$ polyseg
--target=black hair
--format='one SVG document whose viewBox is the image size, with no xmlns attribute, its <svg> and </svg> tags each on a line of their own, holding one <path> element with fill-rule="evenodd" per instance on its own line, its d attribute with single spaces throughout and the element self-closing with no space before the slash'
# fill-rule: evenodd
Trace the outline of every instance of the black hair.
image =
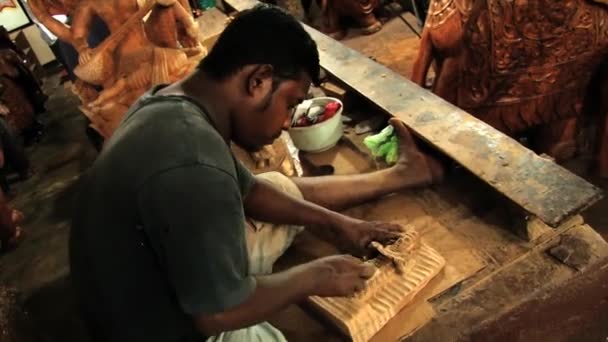
<svg viewBox="0 0 608 342">
<path fill-rule="evenodd" d="M 273 68 L 273 78 L 277 81 L 281 79 L 298 79 L 302 72 L 308 74 L 314 84 L 318 84 L 320 71 L 319 58 L 316 44 L 300 23 L 292 16 L 276 6 L 261 4 L 251 9 L 243 11 L 226 27 L 207 56 L 200 62 L 198 67 L 211 77 L 219 80 L 231 76 L 247 65 L 260 64 L 270 64 Z"/>
</svg>

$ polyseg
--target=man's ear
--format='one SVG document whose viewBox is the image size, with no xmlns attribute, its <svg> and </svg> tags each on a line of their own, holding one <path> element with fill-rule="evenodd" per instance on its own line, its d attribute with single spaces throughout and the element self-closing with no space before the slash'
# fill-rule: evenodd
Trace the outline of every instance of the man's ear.
<svg viewBox="0 0 608 342">
<path fill-rule="evenodd" d="M 262 97 L 267 95 L 269 91 L 272 91 L 273 71 L 273 67 L 268 64 L 263 64 L 255 67 L 251 72 L 247 78 L 247 83 L 246 90 L 248 95 L 253 96 L 257 96 Z"/>
</svg>

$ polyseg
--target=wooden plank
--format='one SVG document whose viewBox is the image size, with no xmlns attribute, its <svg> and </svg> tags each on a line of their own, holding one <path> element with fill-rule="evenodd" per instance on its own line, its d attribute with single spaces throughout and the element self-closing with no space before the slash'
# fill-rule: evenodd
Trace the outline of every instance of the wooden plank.
<svg viewBox="0 0 608 342">
<path fill-rule="evenodd" d="M 318 43 L 323 68 L 388 113 L 401 119 L 419 136 L 447 155 L 451 157 L 470 171 L 523 208 L 552 226 L 556 226 L 565 219 L 579 212 L 600 198 L 601 194 L 599 189 L 556 164 L 538 156 L 514 140 L 428 91 L 423 89 L 380 64 L 374 62 L 313 29 L 307 29 Z"/>
<path fill-rule="evenodd" d="M 462 110 L 387 68 L 375 62 L 314 29 L 304 25 L 317 44 L 323 69 L 388 113 L 401 119 L 421 138 L 457 162 L 528 212 L 553 227 L 558 226 L 561 222 L 586 208 L 601 198 L 601 190 L 551 161 L 540 157 L 514 140 Z M 255 6 L 258 2 L 254 0 L 227 0 L 228 5 L 239 11 Z"/>
</svg>

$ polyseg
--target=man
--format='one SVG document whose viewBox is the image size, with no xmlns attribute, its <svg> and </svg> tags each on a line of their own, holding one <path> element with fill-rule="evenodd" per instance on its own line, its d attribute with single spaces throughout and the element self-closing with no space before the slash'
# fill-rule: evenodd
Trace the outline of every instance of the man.
<svg viewBox="0 0 608 342">
<path fill-rule="evenodd" d="M 396 167 L 367 175 L 344 177 L 302 178 L 291 180 L 276 174 L 254 177 L 232 156 L 229 147 L 230 140 L 253 150 L 271 143 L 289 123 L 292 109 L 305 98 L 311 82 L 317 82 L 320 67 L 316 45 L 298 22 L 277 8 L 263 6 L 244 12 L 228 25 L 209 54 L 188 77 L 172 85 L 155 87 L 131 108 L 84 179 L 71 232 L 70 253 L 72 276 L 92 334 L 98 341 L 200 341 L 209 337 L 256 325 L 290 304 L 310 296 L 345 296 L 361 290 L 372 271 L 355 257 L 335 256 L 321 259 L 278 273 L 265 275 L 299 230 L 296 226 L 312 226 L 332 232 L 359 253 L 373 240 L 385 243 L 397 238 L 400 227 L 390 224 L 357 220 L 330 210 L 347 207 L 411 186 L 427 184 L 431 181 L 428 165 L 420 154 L 408 155 L 410 148 L 402 144 L 403 157 Z M 412 142 L 403 123 L 393 122 L 404 141 Z M 259 221 L 245 227 L 245 216 Z M 261 221 L 295 226 L 265 226 Z"/>
</svg>

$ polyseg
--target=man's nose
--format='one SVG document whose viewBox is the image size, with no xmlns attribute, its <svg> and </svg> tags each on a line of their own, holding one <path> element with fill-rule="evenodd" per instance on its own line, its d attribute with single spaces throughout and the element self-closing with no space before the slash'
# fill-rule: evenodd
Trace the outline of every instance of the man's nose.
<svg viewBox="0 0 608 342">
<path fill-rule="evenodd" d="M 282 126 L 283 130 L 288 130 L 290 128 L 291 124 L 291 117 L 287 117 Z"/>
</svg>

